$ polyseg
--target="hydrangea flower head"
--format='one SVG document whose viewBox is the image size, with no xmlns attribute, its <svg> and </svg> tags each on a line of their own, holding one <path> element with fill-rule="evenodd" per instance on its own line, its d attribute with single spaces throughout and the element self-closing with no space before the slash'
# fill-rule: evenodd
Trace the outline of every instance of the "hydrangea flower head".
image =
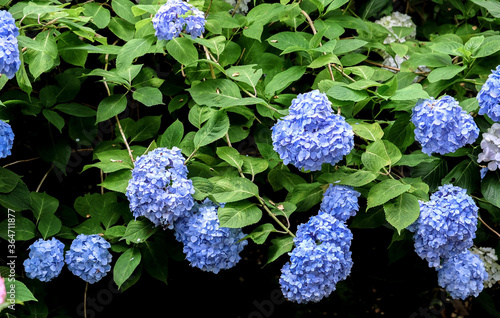
<svg viewBox="0 0 500 318">
<path fill-rule="evenodd" d="M 467 144 L 472 144 L 477 138 L 479 134 L 479 129 L 470 115 L 460 107 L 458 103 L 453 97 L 448 96 L 444 96 L 437 100 L 433 98 L 421 101 L 413 108 L 411 119 L 415 126 L 415 138 L 422 146 L 422 152 L 430 155 L 433 153 L 445 154 L 454 152 Z"/>
<path fill-rule="evenodd" d="M 496 254 L 494 249 L 490 247 L 472 247 L 471 252 L 478 256 L 483 263 L 486 271 L 488 275 L 488 279 L 484 280 L 484 287 L 490 288 L 497 283 L 500 279 L 500 265 L 498 262 L 498 258 Z"/>
<path fill-rule="evenodd" d="M 6 75 L 8 79 L 12 79 L 16 73 L 19 69 L 21 62 L 20 63 L 19 50 L 17 40 L 17 38 L 12 35 L 6 36 L 0 36 L 0 73 Z"/>
<path fill-rule="evenodd" d="M 73 241 L 69 249 L 66 253 L 65 260 L 69 270 L 75 275 L 87 282 L 92 284 L 102 279 L 111 269 L 111 264 L 112 256 L 108 249 L 112 246 L 106 240 L 97 234 L 91 235 L 79 234 Z"/>
<path fill-rule="evenodd" d="M 488 77 L 488 78 L 477 95 L 477 99 L 479 104 L 479 115 L 488 115 L 489 118 L 495 122 L 499 122 L 500 120 L 500 64 Z"/>
<path fill-rule="evenodd" d="M 438 270 L 438 284 L 449 292 L 451 297 L 455 299 L 464 299 L 470 296 L 477 297 L 484 287 L 483 282 L 488 279 L 488 275 L 486 271 L 483 263 L 478 256 L 467 250 L 453 256 L 443 264 L 443 267 Z"/>
<path fill-rule="evenodd" d="M 11 154 L 11 150 L 13 146 L 14 136 L 13 130 L 9 124 L 1 120 L 0 121 L 0 158 L 4 158 L 10 155 Z"/>
<path fill-rule="evenodd" d="M 173 147 L 172 149 L 164 148 L 157 148 L 142 156 L 137 159 L 127 188 L 126 195 L 130 203 L 130 209 L 133 213 L 134 217 L 144 216 L 156 225 L 172 229 L 174 220 L 187 214 L 194 204 L 194 200 L 192 196 L 194 189 L 192 181 L 187 178 L 188 171 L 184 163 L 184 159 L 179 148 Z"/>
<path fill-rule="evenodd" d="M 15 19 L 13 18 L 11 13 L 5 10 L 0 10 L 0 36 L 7 37 L 11 35 L 15 37 L 19 36 L 19 30 L 17 26 L 15 24 Z"/>
<path fill-rule="evenodd" d="M 0 305 L 4 303 L 6 300 L 7 296 L 5 284 L 5 280 L 0 275 Z"/>
<path fill-rule="evenodd" d="M 323 162 L 334 165 L 352 150 L 354 144 L 352 127 L 348 124 L 342 116 L 334 114 L 327 96 L 317 90 L 298 95 L 296 99 L 292 100 L 288 115 L 278 121 L 272 128 L 272 137 L 274 150 L 279 154 L 284 164 L 292 164 L 300 169 L 315 171 L 320 170 Z"/>
<path fill-rule="evenodd" d="M 500 167 L 500 123 L 494 123 L 487 131 L 487 132 L 482 134 L 483 139 L 480 144 L 482 151 L 478 156 L 478 162 L 487 162 L 488 164 L 487 166 L 488 170 L 493 171 Z"/>
<path fill-rule="evenodd" d="M 375 21 L 375 23 L 384 26 L 390 33 L 386 38 L 383 43 L 386 44 L 392 43 L 398 41 L 396 42 L 402 43 L 409 39 L 415 38 L 416 34 L 416 26 L 411 19 L 409 15 L 405 14 L 395 11 L 389 16 L 385 16 L 379 20 Z M 414 29 L 410 34 L 404 37 L 400 37 L 395 34 L 393 27 L 406 27 Z"/>
<path fill-rule="evenodd" d="M 30 250 L 29 254 L 29 258 L 24 261 L 23 265 L 27 276 L 32 279 L 37 279 L 43 282 L 48 282 L 59 275 L 64 265 L 64 244 L 55 238 L 46 241 L 42 239 L 37 240 L 27 248 Z"/>
<path fill-rule="evenodd" d="M 193 39 L 202 35 L 205 30 L 204 26 L 206 22 L 204 13 L 195 7 L 181 0 L 168 0 L 166 4 L 162 5 L 152 20 L 156 37 L 161 40 L 170 40 L 179 36 L 184 28 L 188 34 L 190 34 Z"/>
<path fill-rule="evenodd" d="M 232 268 L 239 262 L 241 258 L 239 254 L 248 243 L 246 240 L 237 242 L 246 236 L 241 229 L 220 227 L 217 211 L 219 206 L 206 198 L 202 204 L 195 203 L 192 214 L 176 221 L 174 229 L 176 239 L 184 245 L 183 250 L 186 255 L 186 259 L 190 262 L 191 266 L 217 274 L 220 270 Z"/>
<path fill-rule="evenodd" d="M 297 230 L 297 235 L 294 239 L 295 247 L 290 253 L 290 261 L 283 266 L 280 281 L 282 293 L 288 299 L 298 303 L 317 302 L 331 294 L 336 288 L 336 284 L 348 276 L 352 267 L 352 262 L 350 249 L 352 234 L 346 227 L 344 223 L 325 213 L 311 217 L 308 222 L 300 225 Z"/>
<path fill-rule="evenodd" d="M 359 209 L 358 198 L 360 196 L 360 192 L 355 191 L 351 186 L 337 185 L 330 184 L 328 188 L 324 193 L 319 213 L 326 213 L 330 214 L 337 219 L 344 222 L 351 217 L 354 216 Z"/>
<path fill-rule="evenodd" d="M 478 207 L 470 196 L 466 194 L 466 190 L 456 186 L 450 185 L 445 185 L 439 187 L 437 192 L 433 193 L 428 202 L 420 202 L 420 215 L 416 222 L 416 230 L 414 236 L 414 244 L 416 253 L 423 259 L 427 260 L 430 267 L 439 267 L 442 260 L 446 260 L 456 254 L 468 249 L 473 245 L 473 241 L 477 227 Z"/>
</svg>

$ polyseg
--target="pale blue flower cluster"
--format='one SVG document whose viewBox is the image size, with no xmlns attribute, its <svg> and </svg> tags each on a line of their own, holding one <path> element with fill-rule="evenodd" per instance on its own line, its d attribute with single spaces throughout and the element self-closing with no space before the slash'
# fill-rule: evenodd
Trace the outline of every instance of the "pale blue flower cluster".
<svg viewBox="0 0 500 318">
<path fill-rule="evenodd" d="M 175 236 L 178 241 L 183 243 L 183 251 L 186 255 L 186 259 L 190 262 L 191 266 L 199 268 L 204 271 L 208 271 L 217 274 L 220 270 L 232 268 L 239 262 L 241 258 L 239 254 L 248 243 L 246 240 L 239 241 L 246 236 L 240 229 L 220 227 L 217 211 L 220 206 L 207 199 L 202 203 L 195 203 L 191 214 L 180 219 L 175 222 Z"/>
<path fill-rule="evenodd" d="M 10 155 L 11 155 L 11 150 L 13 146 L 14 136 L 13 130 L 9 124 L 1 120 L 0 121 L 0 158 L 4 158 Z"/>
<path fill-rule="evenodd" d="M 497 70 L 492 70 L 492 72 L 482 87 L 476 98 L 477 98 L 479 105 L 479 115 L 487 115 L 492 120 L 496 122 L 500 122 L 500 65 L 495 69 Z"/>
<path fill-rule="evenodd" d="M 19 69 L 21 63 L 20 60 L 17 36 L 19 35 L 19 31 L 12 16 L 8 11 L 0 10 L 0 73 L 5 75 L 11 80 Z"/>
<path fill-rule="evenodd" d="M 206 22 L 204 13 L 195 7 L 181 0 L 168 0 L 167 3 L 160 7 L 160 8 L 152 20 L 156 37 L 161 40 L 170 40 L 179 36 L 184 28 L 188 34 L 190 34 L 193 39 L 202 35 L 205 30 L 204 26 Z"/>
<path fill-rule="evenodd" d="M 438 284 L 449 292 L 451 297 L 457 299 L 464 299 L 470 296 L 477 297 L 484 287 L 484 283 L 488 278 L 488 273 L 486 272 L 484 264 L 478 256 L 467 250 L 456 254 L 454 256 L 448 259 L 438 271 Z"/>
<path fill-rule="evenodd" d="M 479 129 L 470 115 L 460 107 L 458 103 L 453 97 L 448 96 L 444 96 L 439 99 L 432 98 L 421 101 L 413 108 L 411 120 L 415 126 L 415 139 L 421 144 L 423 152 L 429 155 L 433 153 L 443 154 L 452 153 L 467 144 L 471 144 L 476 140 L 479 135 Z"/>
<path fill-rule="evenodd" d="M 446 260 L 458 253 L 472 247 L 477 227 L 478 207 L 470 196 L 466 194 L 466 190 L 450 184 L 438 187 L 438 191 L 432 194 L 429 201 L 425 202 L 420 201 L 420 215 L 416 222 L 416 231 L 414 235 L 415 247 L 416 253 L 423 259 L 428 261 L 430 267 L 438 267 Z"/>
<path fill-rule="evenodd" d="M 69 270 L 75 275 L 87 282 L 92 284 L 102 279 L 111 269 L 112 254 L 108 251 L 111 246 L 109 242 L 97 234 L 91 235 L 79 234 L 73 241 L 69 249 L 66 253 L 65 260 Z"/>
<path fill-rule="evenodd" d="M 29 253 L 29 257 L 23 263 L 27 277 L 33 279 L 37 279 L 43 282 L 47 282 L 50 281 L 59 275 L 64 265 L 64 244 L 55 238 L 46 241 L 40 238 L 28 247 Z"/>
<path fill-rule="evenodd" d="M 337 219 L 344 222 L 351 217 L 354 216 L 359 209 L 358 198 L 360 195 L 360 193 L 349 186 L 340 185 L 336 185 L 330 184 L 330 185 L 323 195 L 322 204 L 321 202 L 319 213 L 326 213 L 330 214 Z"/>
<path fill-rule="evenodd" d="M 194 188 L 191 181 L 187 177 L 188 172 L 187 168 L 184 164 L 184 159 L 179 148 L 173 147 L 172 149 L 164 148 L 157 148 L 142 156 L 137 159 L 127 188 L 126 195 L 130 203 L 130 209 L 133 213 L 134 217 L 144 216 L 156 225 L 172 229 L 174 221 L 183 216 L 187 215 L 189 210 L 194 206 L 194 200 L 191 194 L 194 194 Z"/>
<path fill-rule="evenodd" d="M 317 89 L 307 93 L 300 94 L 292 101 L 288 115 L 278 121 L 272 128 L 273 147 L 285 164 L 291 163 L 298 168 L 311 171 L 320 171 L 323 163 L 334 165 L 352 150 L 354 143 L 354 134 L 352 128 L 342 116 L 333 113 L 330 102 L 325 94 L 321 93 Z"/>
<path fill-rule="evenodd" d="M 311 217 L 307 223 L 299 225 L 294 239 L 295 247 L 290 253 L 290 261 L 283 266 L 280 281 L 282 293 L 287 299 L 298 303 L 317 302 L 331 294 L 336 288 L 336 284 L 347 277 L 350 273 L 353 264 L 350 249 L 352 238 L 352 234 L 343 222 L 326 213 L 321 213 Z"/>
</svg>

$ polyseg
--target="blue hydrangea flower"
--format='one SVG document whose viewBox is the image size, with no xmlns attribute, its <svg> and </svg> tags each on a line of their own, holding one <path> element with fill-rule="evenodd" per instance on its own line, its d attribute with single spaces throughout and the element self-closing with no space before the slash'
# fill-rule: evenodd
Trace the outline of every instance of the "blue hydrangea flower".
<svg viewBox="0 0 500 318">
<path fill-rule="evenodd" d="M 423 259 L 427 260 L 430 267 L 439 267 L 442 260 L 445 260 L 469 248 L 473 245 L 473 241 L 477 227 L 478 207 L 470 196 L 466 194 L 466 190 L 456 186 L 450 185 L 445 185 L 438 188 L 438 191 L 432 194 L 428 202 L 420 202 L 420 215 L 416 222 L 416 230 L 414 236 L 414 244 L 416 253 Z"/>
<path fill-rule="evenodd" d="M 437 100 L 433 98 L 421 101 L 413 108 L 412 117 L 411 119 L 415 126 L 415 138 L 422 146 L 422 152 L 430 155 L 433 153 L 445 154 L 454 152 L 467 144 L 471 144 L 476 140 L 479 135 L 479 130 L 472 117 L 460 107 L 458 103 L 453 97 L 448 96 L 444 96 Z"/>
<path fill-rule="evenodd" d="M 175 224 L 175 236 L 178 241 L 184 244 L 183 250 L 186 255 L 186 259 L 190 262 L 191 266 L 217 274 L 220 270 L 232 268 L 239 262 L 241 258 L 239 254 L 248 243 L 246 240 L 239 242 L 245 235 L 241 229 L 220 227 L 217 211 L 219 206 L 206 198 L 202 204 L 195 203 L 192 214 L 178 220 Z"/>
<path fill-rule="evenodd" d="M 496 67 L 496 70 L 493 70 L 477 95 L 477 99 L 479 104 L 479 115 L 488 115 L 493 121 L 498 122 L 500 121 L 500 65 Z"/>
<path fill-rule="evenodd" d="M 145 155 L 141 156 L 136 160 L 132 175 L 127 188 L 126 195 L 130 203 L 130 209 L 133 213 L 134 217 L 144 216 L 156 225 L 172 229 L 174 220 L 187 214 L 194 204 L 194 200 L 192 196 L 194 192 L 192 181 L 187 178 L 188 171 L 184 163 L 184 159 L 179 148 L 173 147 L 172 149 L 164 148 L 157 148 Z"/>
<path fill-rule="evenodd" d="M 193 39 L 202 35 L 205 30 L 204 26 L 206 22 L 204 13 L 199 10 L 195 7 L 181 0 L 168 0 L 167 3 L 160 7 L 160 8 L 152 20 L 156 37 L 161 40 L 170 40 L 179 36 L 179 35 L 185 27 L 187 33 L 190 34 Z"/>
<path fill-rule="evenodd" d="M 0 121 L 0 158 L 4 158 L 10 155 L 11 154 L 11 150 L 13 146 L 14 136 L 13 130 L 9 124 L 1 120 Z"/>
<path fill-rule="evenodd" d="M 488 279 L 488 275 L 485 269 L 484 263 L 480 259 L 478 256 L 467 250 L 453 256 L 443 264 L 443 267 L 438 270 L 438 284 L 449 292 L 451 297 L 455 299 L 464 299 L 470 296 L 477 297 L 484 287 L 484 281 Z"/>
<path fill-rule="evenodd" d="M 19 36 L 19 30 L 17 26 L 15 24 L 15 20 L 12 16 L 10 12 L 4 10 L 0 10 L 0 36 L 7 37 L 10 35 L 17 37 Z"/>
<path fill-rule="evenodd" d="M 69 270 L 75 275 L 87 282 L 92 284 L 102 279 L 111 269 L 111 264 L 112 256 L 108 249 L 112 246 L 106 240 L 97 234 L 91 235 L 79 234 L 73 241 L 69 249 L 66 253 L 65 260 Z"/>
<path fill-rule="evenodd" d="M 43 282 L 48 282 L 59 275 L 64 265 L 64 244 L 55 238 L 46 241 L 42 239 L 37 240 L 27 248 L 30 250 L 29 254 L 29 258 L 25 260 L 23 264 L 25 269 L 26 275 L 33 280 L 35 278 Z"/>
<path fill-rule="evenodd" d="M 12 35 L 7 36 L 0 36 L 0 73 L 6 75 L 10 80 L 14 77 L 20 66 L 19 50 L 17 40 L 17 38 Z"/>
<path fill-rule="evenodd" d="M 345 221 L 356 214 L 359 209 L 358 198 L 360 196 L 360 192 L 355 191 L 351 186 L 337 185 L 330 184 L 329 188 L 325 191 L 320 208 L 319 213 L 327 213 L 331 215 L 341 221 Z"/>
<path fill-rule="evenodd" d="M 343 223 L 325 212 L 312 217 L 307 223 L 299 225 L 294 242 L 296 247 L 289 253 L 290 261 L 283 266 L 280 281 L 282 293 L 288 299 L 298 303 L 317 302 L 331 294 L 336 288 L 337 282 L 345 279 L 349 274 L 353 265 L 351 257 L 350 247 L 352 239 L 352 234 Z"/>
<path fill-rule="evenodd" d="M 352 150 L 354 144 L 352 127 L 348 124 L 342 116 L 334 114 L 327 96 L 317 90 L 306 93 L 300 94 L 292 101 L 288 115 L 278 121 L 272 128 L 272 137 L 274 150 L 278 153 L 284 164 L 292 164 L 300 169 L 315 171 L 320 170 L 323 163 L 334 165 Z"/>
</svg>

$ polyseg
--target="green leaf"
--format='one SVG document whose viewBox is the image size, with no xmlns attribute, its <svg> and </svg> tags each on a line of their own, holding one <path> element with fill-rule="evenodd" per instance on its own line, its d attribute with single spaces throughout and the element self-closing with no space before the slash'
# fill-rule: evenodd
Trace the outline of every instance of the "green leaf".
<svg viewBox="0 0 500 318">
<path fill-rule="evenodd" d="M 288 236 L 282 236 L 271 240 L 272 245 L 270 247 L 268 251 L 268 259 L 267 264 L 268 264 L 274 261 L 280 256 L 292 250 L 294 244 L 293 239 L 293 237 L 286 235 Z"/>
<path fill-rule="evenodd" d="M 493 36 L 485 39 L 484 43 L 482 43 L 472 56 L 473 58 L 477 58 L 489 56 L 494 54 L 500 50 L 500 37 L 498 36 Z"/>
<path fill-rule="evenodd" d="M 108 174 L 103 182 L 96 185 L 101 186 L 109 190 L 118 192 L 122 193 L 126 193 L 126 189 L 128 185 L 128 183 L 131 178 L 132 173 L 131 170 L 118 170 L 120 171 L 113 172 Z"/>
<path fill-rule="evenodd" d="M 119 38 L 125 41 L 131 41 L 134 37 L 135 33 L 135 29 L 134 25 L 118 17 L 113 17 L 109 23 L 107 28 Z"/>
<path fill-rule="evenodd" d="M 323 195 L 323 190 L 319 183 L 315 182 L 316 183 L 302 183 L 295 186 L 292 190 L 286 197 L 286 201 L 293 204 L 297 206 L 297 211 L 306 211 L 310 209 L 317 204 L 321 202 Z"/>
<path fill-rule="evenodd" d="M 195 85 L 188 89 L 187 88 L 195 102 L 199 105 L 206 105 L 221 108 L 233 106 L 243 105 L 266 104 L 265 100 L 258 98 L 242 98 L 241 96 L 239 86 L 230 80 L 224 79 L 210 79 Z"/>
<path fill-rule="evenodd" d="M 360 187 L 370 183 L 378 177 L 377 173 L 370 171 L 351 169 L 342 167 L 334 173 L 325 173 L 318 177 L 318 181 L 336 184 L 348 185 L 354 187 Z"/>
<path fill-rule="evenodd" d="M 259 158 L 247 156 L 242 156 L 243 161 L 243 165 L 242 169 L 243 173 L 252 175 L 252 179 L 256 174 L 266 171 L 269 166 L 269 165 L 268 161 L 262 158 Z"/>
<path fill-rule="evenodd" d="M 243 161 L 242 157 L 237 150 L 231 147 L 218 147 L 216 152 L 218 157 L 225 161 L 232 166 L 236 168 L 240 171 L 243 165 Z"/>
<path fill-rule="evenodd" d="M 188 117 L 189 122 L 198 129 L 201 128 L 202 124 L 210 118 L 216 113 L 217 113 L 217 109 L 207 106 L 200 106 L 196 104 L 191 108 L 189 112 Z"/>
<path fill-rule="evenodd" d="M 195 133 L 194 140 L 194 145 L 196 149 L 209 144 L 223 137 L 227 132 L 229 128 L 229 119 L 225 111 L 219 111 L 204 124 L 199 131 Z"/>
<path fill-rule="evenodd" d="M 125 20 L 133 24 L 141 19 L 139 17 L 135 17 L 132 11 L 132 7 L 134 6 L 134 3 L 128 0 L 113 0 L 111 3 L 112 8 L 116 14 Z"/>
<path fill-rule="evenodd" d="M 292 66 L 286 70 L 275 75 L 271 80 L 265 87 L 265 95 L 272 95 L 276 92 L 280 92 L 287 87 L 293 82 L 300 79 L 306 71 L 307 67 L 305 66 Z"/>
<path fill-rule="evenodd" d="M 172 123 L 158 139 L 158 147 L 166 147 L 170 149 L 174 147 L 179 147 L 183 137 L 184 133 L 184 127 L 182 123 L 177 118 L 176 121 Z"/>
<path fill-rule="evenodd" d="M 363 100 L 367 98 L 368 96 L 367 92 L 366 91 L 362 91 L 349 89 L 349 88 L 342 85 L 333 85 L 326 93 L 327 95 L 335 99 L 343 101 L 351 101 L 358 102 Z"/>
<path fill-rule="evenodd" d="M 15 237 L 14 237 L 16 241 L 26 241 L 35 238 L 35 233 L 36 227 L 34 223 L 28 219 L 20 215 L 19 212 L 14 212 L 10 211 L 7 219 L 0 223 L 0 227 L 2 230 L 0 235 L 3 239 L 7 240 L 11 239 L 7 235 L 13 233 L 8 231 L 9 227 L 12 232 L 12 223 L 8 223 L 9 220 L 14 220 L 15 224 Z"/>
<path fill-rule="evenodd" d="M 120 50 L 117 55 L 116 62 L 116 68 L 120 71 L 124 71 L 130 67 L 135 59 L 147 53 L 150 49 L 154 41 L 154 36 L 150 35 L 143 38 L 137 39 L 133 39 L 124 44 Z M 116 1 L 114 0 L 113 3 Z"/>
<path fill-rule="evenodd" d="M 238 201 L 255 196 L 258 196 L 258 187 L 254 183 L 247 179 L 239 177 L 233 178 L 224 178 L 219 180 L 214 183 L 214 187 L 211 194 L 215 201 L 220 203 L 225 202 L 234 202 Z"/>
<path fill-rule="evenodd" d="M 462 71 L 467 67 L 465 66 L 451 65 L 453 66 L 448 66 L 434 69 L 427 77 L 430 83 L 433 83 L 442 80 L 447 80 L 452 78 Z"/>
<path fill-rule="evenodd" d="M 57 234 L 61 230 L 62 224 L 61 220 L 54 215 L 52 214 L 44 214 L 40 219 L 40 221 L 38 225 L 38 228 L 44 239 L 45 240 L 49 237 Z"/>
<path fill-rule="evenodd" d="M 126 94 L 122 95 L 116 94 L 107 97 L 100 102 L 98 106 L 96 124 L 111 118 L 119 114 L 125 110 L 127 105 Z"/>
<path fill-rule="evenodd" d="M 150 139 L 156 136 L 160 127 L 161 123 L 161 116 L 147 116 L 138 120 L 133 126 L 132 134 L 130 136 L 130 143 L 134 142 L 138 142 Z"/>
<path fill-rule="evenodd" d="M 421 85 L 417 83 L 415 83 L 403 88 L 396 91 L 396 93 L 389 99 L 397 101 L 402 100 L 410 100 L 424 98 L 422 99 L 427 99 L 429 98 L 429 94 L 423 90 Z"/>
<path fill-rule="evenodd" d="M 57 110 L 64 113 L 68 114 L 72 116 L 81 117 L 91 117 L 96 116 L 96 111 L 90 108 L 77 103 L 63 103 L 65 104 L 60 104 L 56 105 L 53 109 Z"/>
<path fill-rule="evenodd" d="M 466 189 L 468 194 L 475 193 L 479 188 L 479 184 L 481 183 L 479 169 L 477 163 L 471 160 L 463 160 L 449 172 L 442 180 L 442 184 L 452 184 L 461 188 Z"/>
<path fill-rule="evenodd" d="M 292 46 L 297 46 L 305 49 L 309 49 L 309 43 L 300 33 L 296 32 L 284 31 L 286 32 L 281 32 L 274 35 L 268 38 L 267 40 L 270 45 L 275 47 L 281 50 L 284 50 Z"/>
<path fill-rule="evenodd" d="M 189 65 L 196 62 L 198 59 L 198 52 L 193 43 L 193 41 L 185 37 L 177 37 L 167 42 L 166 48 L 169 54 L 176 60 L 181 64 L 185 65 Z"/>
<path fill-rule="evenodd" d="M 42 112 L 45 118 L 58 129 L 60 133 L 62 133 L 62 129 L 64 126 L 65 122 L 63 118 L 58 114 L 54 111 L 46 109 L 45 108 Z"/>
<path fill-rule="evenodd" d="M 261 219 L 262 215 L 261 209 L 257 207 L 255 203 L 244 200 L 245 201 L 241 201 L 228 203 L 222 208 L 221 206 L 218 210 L 218 216 L 220 223 L 220 227 L 236 228 L 240 228 L 256 223 Z"/>
<path fill-rule="evenodd" d="M 366 149 L 366 151 L 361 155 L 361 159 L 366 168 L 372 171 L 379 171 L 383 167 L 390 165 L 394 165 L 401 157 L 401 153 L 398 148 L 388 141 L 384 140 L 377 140 L 369 145 Z"/>
<path fill-rule="evenodd" d="M 167 284 L 168 268 L 168 263 L 169 255 L 168 255 L 165 241 L 161 240 L 155 241 L 146 241 L 142 246 L 142 250 L 145 270 L 153 277 L 166 284 Z"/>
<path fill-rule="evenodd" d="M 29 210 L 32 207 L 29 205 L 30 197 L 30 193 L 26 185 L 20 179 L 19 181 L 13 190 L 7 193 L 0 193 L 0 203 L 3 207 L 17 211 Z"/>
<path fill-rule="evenodd" d="M 134 168 L 133 164 L 127 150 L 106 150 L 108 151 L 99 152 L 95 154 L 100 161 L 100 162 L 93 164 L 85 166 L 82 171 L 84 171 L 90 168 L 95 167 L 101 169 L 105 173 L 109 173 L 117 171 L 123 169 L 128 169 L 130 170 Z"/>
<path fill-rule="evenodd" d="M 392 179 L 388 179 L 381 182 L 370 188 L 367 199 L 367 209 L 369 209 L 379 205 L 381 205 L 394 198 L 410 190 L 411 185 L 407 184 L 404 184 L 397 180 Z"/>
<path fill-rule="evenodd" d="M 83 6 L 84 10 L 84 14 L 89 17 L 91 17 L 91 21 L 100 29 L 104 28 L 109 24 L 110 20 L 110 14 L 109 10 L 105 8 L 102 4 L 92 3 L 88 3 Z"/>
<path fill-rule="evenodd" d="M 46 193 L 32 192 L 30 194 L 30 204 L 32 208 L 33 214 L 37 222 L 39 221 L 42 216 L 53 215 L 56 211 L 59 206 L 59 201 L 55 198 Z"/>
<path fill-rule="evenodd" d="M 333 49 L 333 54 L 337 55 L 337 56 L 351 52 L 360 48 L 367 44 L 368 42 L 363 40 L 355 39 L 348 39 L 344 40 L 338 41 L 336 46 L 334 50 Z"/>
<path fill-rule="evenodd" d="M 403 155 L 401 159 L 397 162 L 396 166 L 405 166 L 414 167 L 422 163 L 429 163 L 439 159 L 436 157 L 430 156 L 421 152 L 422 151 L 416 151 L 412 153 L 411 154 Z"/>
<path fill-rule="evenodd" d="M 26 287 L 26 285 L 17 279 L 12 283 L 15 285 L 15 299 L 16 303 L 20 303 L 21 304 L 28 301 L 38 301 L 34 296 L 32 292 Z"/>
<path fill-rule="evenodd" d="M 420 208 L 419 203 L 417 198 L 411 194 L 403 193 L 396 198 L 389 202 L 384 205 L 384 209 L 387 221 L 393 226 L 394 226 L 399 233 L 405 228 L 407 227 L 417 220 L 420 214 Z"/>
<path fill-rule="evenodd" d="M 447 161 L 443 159 L 439 159 L 428 162 L 424 162 L 414 167 L 411 171 L 411 177 L 421 177 L 422 181 L 428 184 L 431 192 L 434 192 L 441 183 L 442 178 L 448 173 Z"/>
<path fill-rule="evenodd" d="M 321 56 L 317 58 L 308 65 L 308 67 L 313 68 L 319 68 L 324 66 L 328 64 L 341 64 L 340 60 L 338 58 L 335 54 L 331 53 L 330 54 L 322 55 Z"/>
<path fill-rule="evenodd" d="M 127 279 L 131 276 L 133 272 L 140 263 L 141 261 L 141 254 L 138 248 L 133 247 L 126 250 L 117 260 L 114 266 L 113 273 L 113 278 L 119 289 Z"/>
<path fill-rule="evenodd" d="M 355 134 L 364 139 L 374 141 L 381 139 L 383 137 L 384 133 L 382 129 L 378 123 L 369 124 L 359 120 L 352 119 L 347 121 L 352 127 Z"/>
<path fill-rule="evenodd" d="M 131 220 L 128 224 L 125 233 L 121 239 L 122 240 L 126 240 L 133 243 L 140 243 L 144 242 L 159 229 L 150 222 L 149 221 L 135 220 Z"/>
<path fill-rule="evenodd" d="M 32 52 L 29 57 L 29 69 L 31 73 L 36 80 L 39 76 L 43 73 L 48 71 L 54 67 L 56 63 L 58 56 L 58 49 L 56 41 L 53 35 L 54 34 L 53 30 L 50 30 L 41 32 L 37 35 L 35 39 L 38 49 Z"/>
<path fill-rule="evenodd" d="M 249 234 L 244 237 L 243 240 L 248 239 L 252 239 L 255 243 L 260 245 L 264 243 L 271 232 L 276 232 L 276 231 L 275 227 L 270 223 L 266 223 L 260 225 L 256 228 Z"/>
<path fill-rule="evenodd" d="M 8 193 L 15 189 L 21 178 L 20 176 L 13 172 L 5 168 L 1 167 L 0 168 L 0 193 Z"/>
<path fill-rule="evenodd" d="M 500 208 L 500 196 L 498 195 L 500 192 L 500 175 L 498 171 L 488 172 L 484 178 L 481 183 L 481 192 L 486 200 L 495 206 Z"/>
<path fill-rule="evenodd" d="M 251 65 L 237 66 L 233 66 L 226 70 L 226 73 L 228 77 L 236 81 L 243 82 L 251 86 L 256 95 L 256 88 L 257 84 L 263 73 L 262 69 L 255 70 L 256 64 Z"/>
</svg>

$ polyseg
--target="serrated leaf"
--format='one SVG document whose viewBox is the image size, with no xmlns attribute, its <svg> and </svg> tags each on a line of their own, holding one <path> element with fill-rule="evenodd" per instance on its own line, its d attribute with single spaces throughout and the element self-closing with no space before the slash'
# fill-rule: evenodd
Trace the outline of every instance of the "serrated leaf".
<svg viewBox="0 0 500 318">
<path fill-rule="evenodd" d="M 132 274 L 136 267 L 140 264 L 142 256 L 138 248 L 133 247 L 128 249 L 119 257 L 114 266 L 113 271 L 113 278 L 119 289 L 123 284 Z"/>
<path fill-rule="evenodd" d="M 133 243 L 140 243 L 144 242 L 159 229 L 150 222 L 149 221 L 135 220 L 131 220 L 128 224 L 125 233 L 121 239 L 121 240 L 125 240 L 129 241 Z"/>
<path fill-rule="evenodd" d="M 243 165 L 243 161 L 242 157 L 237 150 L 231 147 L 218 147 L 216 152 L 219 157 L 220 158 L 225 161 L 232 166 L 236 168 L 237 168 L 239 172 L 241 170 Z"/>
<path fill-rule="evenodd" d="M 289 236 L 281 236 L 283 237 L 276 238 L 272 240 L 271 241 L 272 244 L 268 251 L 268 259 L 267 264 L 268 264 L 274 261 L 280 256 L 292 250 L 294 244 L 293 239 L 293 237 Z"/>
<path fill-rule="evenodd" d="M 62 224 L 61 220 L 54 215 L 52 214 L 45 214 L 40 218 L 40 222 L 38 224 L 38 228 L 45 241 L 49 237 L 55 235 L 61 230 Z"/>
<path fill-rule="evenodd" d="M 98 107 L 97 113 L 96 124 L 111 118 L 114 116 L 119 114 L 125 110 L 127 105 L 127 100 L 125 95 L 114 94 L 103 99 L 100 103 Z"/>
<path fill-rule="evenodd" d="M 229 128 L 229 119 L 225 111 L 219 111 L 204 124 L 199 131 L 195 133 L 194 140 L 194 147 L 197 149 L 201 147 L 209 144 L 223 137 L 227 132 Z"/>
<path fill-rule="evenodd" d="M 220 227 L 236 228 L 240 228 L 256 223 L 260 220 L 262 216 L 262 212 L 260 208 L 255 205 L 257 204 L 247 201 L 240 201 L 236 202 L 228 203 L 222 208 L 222 207 L 218 209 L 218 216 L 220 223 Z"/>
<path fill-rule="evenodd" d="M 394 198 L 410 190 L 411 186 L 408 184 L 404 184 L 397 180 L 392 179 L 388 179 L 381 182 L 370 188 L 367 199 L 367 209 L 369 209 L 379 205 L 381 205 Z"/>
<path fill-rule="evenodd" d="M 198 59 L 198 52 L 195 47 L 192 40 L 185 37 L 177 37 L 167 42 L 166 48 L 169 54 L 180 63 L 184 65 L 189 65 L 196 62 Z"/>
<path fill-rule="evenodd" d="M 399 233 L 405 228 L 412 224 L 419 217 L 420 211 L 420 206 L 417 198 L 411 194 L 404 193 L 399 196 L 388 203 L 384 204 L 384 209 L 387 221 L 393 226 L 394 226 Z"/>
<path fill-rule="evenodd" d="M 251 239 L 257 244 L 263 244 L 266 240 L 270 233 L 275 232 L 276 232 L 276 230 L 274 226 L 270 223 L 266 223 L 260 225 L 256 228 L 249 234 L 244 237 L 243 239 Z"/>
<path fill-rule="evenodd" d="M 179 147 L 183 137 L 184 133 L 184 127 L 182 123 L 177 118 L 176 121 L 171 124 L 165 131 L 163 134 L 159 136 L 158 143 L 158 147 L 166 147 L 170 149 L 173 147 Z"/>
<path fill-rule="evenodd" d="M 247 179 L 239 177 L 233 178 L 227 178 L 221 179 L 214 183 L 214 187 L 212 191 L 211 195 L 216 201 L 220 203 L 227 202 L 234 202 L 238 201 L 258 195 L 258 187 L 254 183 Z"/>
</svg>

